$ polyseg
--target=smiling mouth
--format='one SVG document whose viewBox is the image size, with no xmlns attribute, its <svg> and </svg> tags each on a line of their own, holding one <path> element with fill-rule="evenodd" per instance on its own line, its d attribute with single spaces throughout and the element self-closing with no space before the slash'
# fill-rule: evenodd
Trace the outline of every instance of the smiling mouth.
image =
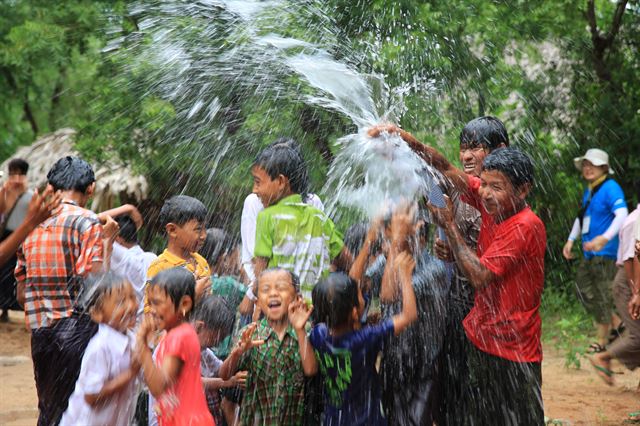
<svg viewBox="0 0 640 426">
<path fill-rule="evenodd" d="M 281 302 L 279 301 L 270 301 L 268 305 L 269 310 L 270 309 L 277 308 L 281 306 Z"/>
<path fill-rule="evenodd" d="M 475 164 L 465 164 L 463 167 L 465 171 L 471 171 L 475 169 Z"/>
</svg>

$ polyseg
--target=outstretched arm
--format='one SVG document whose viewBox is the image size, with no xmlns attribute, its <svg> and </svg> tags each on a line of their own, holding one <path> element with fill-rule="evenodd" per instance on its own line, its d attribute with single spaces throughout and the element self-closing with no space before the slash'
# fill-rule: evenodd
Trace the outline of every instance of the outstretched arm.
<svg viewBox="0 0 640 426">
<path fill-rule="evenodd" d="M 377 137 L 384 132 L 398 134 L 407 144 L 420 158 L 443 174 L 449 179 L 456 189 L 462 193 L 466 193 L 468 189 L 468 177 L 463 171 L 455 167 L 439 152 L 434 148 L 419 141 L 410 133 L 392 124 L 382 125 L 371 128 L 368 132 L 369 137 Z"/>
<path fill-rule="evenodd" d="M 402 294 L 402 303 L 403 307 L 400 314 L 393 316 L 394 330 L 395 335 L 399 334 L 403 331 L 418 318 L 416 299 L 412 281 L 413 271 L 415 267 L 415 261 L 409 253 L 405 251 L 398 255 L 395 260 L 394 268 L 398 278 L 401 282 Z"/>
</svg>

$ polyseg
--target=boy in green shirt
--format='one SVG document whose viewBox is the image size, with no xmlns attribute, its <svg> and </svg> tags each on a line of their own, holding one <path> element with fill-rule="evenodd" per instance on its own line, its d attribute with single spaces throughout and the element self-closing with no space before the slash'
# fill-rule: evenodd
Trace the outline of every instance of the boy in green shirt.
<svg viewBox="0 0 640 426">
<path fill-rule="evenodd" d="M 257 216 L 255 245 L 253 262 L 256 276 L 266 269 L 278 267 L 288 270 L 299 276 L 302 294 L 305 299 L 311 300 L 311 291 L 319 279 L 328 275 L 332 261 L 341 254 L 343 246 L 342 237 L 326 214 L 302 201 L 306 195 L 308 187 L 308 178 L 306 165 L 295 142 L 288 140 L 270 145 L 258 155 L 251 170 L 254 179 L 253 192 L 259 197 L 265 208 Z"/>
</svg>

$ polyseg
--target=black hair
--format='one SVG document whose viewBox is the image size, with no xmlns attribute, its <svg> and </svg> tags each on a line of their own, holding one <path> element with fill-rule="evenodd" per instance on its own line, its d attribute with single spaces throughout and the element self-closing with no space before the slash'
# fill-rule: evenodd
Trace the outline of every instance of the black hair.
<svg viewBox="0 0 640 426">
<path fill-rule="evenodd" d="M 162 271 L 153 277 L 149 283 L 149 287 L 157 286 L 165 292 L 174 304 L 175 308 L 178 309 L 182 297 L 187 296 L 191 297 L 193 304 L 195 304 L 195 279 L 193 274 L 183 266 L 179 266 L 168 269 Z"/>
<path fill-rule="evenodd" d="M 118 235 L 126 242 L 132 244 L 138 244 L 137 232 L 137 228 L 135 223 L 131 217 L 127 214 L 123 214 L 116 217 L 114 219 L 117 223 L 119 227 Z"/>
<path fill-rule="evenodd" d="M 352 313 L 353 308 L 358 306 L 358 284 L 346 274 L 341 272 L 336 273 L 330 273 L 328 277 L 320 280 L 314 287 L 312 293 L 312 297 L 315 314 L 314 318 L 318 322 L 324 322 L 331 329 L 345 325 L 348 321 Z"/>
<path fill-rule="evenodd" d="M 229 306 L 224 298 L 209 295 L 202 298 L 197 305 L 191 318 L 194 321 L 202 321 L 207 329 L 216 330 L 220 330 L 224 336 L 229 335 L 232 331 L 235 319 L 235 312 Z"/>
<path fill-rule="evenodd" d="M 462 130 L 460 134 L 460 145 L 466 145 L 473 147 L 480 145 L 492 151 L 497 148 L 502 144 L 509 147 L 509 140 L 508 133 L 503 123 L 497 118 L 490 116 L 482 116 L 469 121 Z"/>
<path fill-rule="evenodd" d="M 264 149 L 256 158 L 252 167 L 259 167 L 265 170 L 271 179 L 276 179 L 280 174 L 288 178 L 292 193 L 300 194 L 305 200 L 308 190 L 308 173 L 306 164 L 301 154 L 299 146 L 294 141 L 281 138 Z"/>
<path fill-rule="evenodd" d="M 126 279 L 112 272 L 105 272 L 107 273 L 94 274 L 90 274 L 84 279 L 82 294 L 79 295 L 78 299 L 80 305 L 84 311 L 88 311 L 93 308 L 101 305 L 102 301 L 106 295 L 110 294 L 113 290 L 121 288 L 127 283 Z"/>
<path fill-rule="evenodd" d="M 165 226 L 170 223 L 171 223 L 181 226 L 190 221 L 191 220 L 195 220 L 202 223 L 206 221 L 207 213 L 207 209 L 201 201 L 192 197 L 184 195 L 176 195 L 165 201 L 161 209 L 159 217 L 160 225 Z"/>
<path fill-rule="evenodd" d="M 10 174 L 13 172 L 18 172 L 22 175 L 26 175 L 29 169 L 29 165 L 28 162 L 23 159 L 19 158 L 15 158 L 11 160 L 10 160 L 8 164 L 8 170 Z"/>
<path fill-rule="evenodd" d="M 483 172 L 493 170 L 503 173 L 510 181 L 514 188 L 517 188 L 524 184 L 532 184 L 534 180 L 534 169 L 533 164 L 529 156 L 516 148 L 510 147 L 495 150 L 485 157 L 482 167 Z"/>
<path fill-rule="evenodd" d="M 365 222 L 361 222 L 352 225 L 348 228 L 344 235 L 344 244 L 352 255 L 356 257 L 361 250 L 367 235 L 369 228 L 369 224 Z"/>
<path fill-rule="evenodd" d="M 211 266 L 215 265 L 221 257 L 233 251 L 238 244 L 238 240 L 234 238 L 224 230 L 220 228 L 209 228 L 206 232 L 206 238 L 202 248 L 200 249 L 199 253 L 206 259 L 208 264 Z"/>
<path fill-rule="evenodd" d="M 296 293 L 300 293 L 300 284 L 299 277 L 293 272 L 287 269 L 282 268 L 278 267 L 273 267 L 264 270 L 260 275 L 256 281 L 256 285 L 255 294 L 258 295 L 258 290 L 260 279 L 265 274 L 272 272 L 282 271 L 287 273 L 290 277 L 291 281 Z"/>
<path fill-rule="evenodd" d="M 95 182 L 95 176 L 92 167 L 85 161 L 79 158 L 70 156 L 66 156 L 58 160 L 49 171 L 47 175 L 48 183 L 52 186 L 54 190 L 72 190 L 84 193 L 91 184 Z"/>
</svg>

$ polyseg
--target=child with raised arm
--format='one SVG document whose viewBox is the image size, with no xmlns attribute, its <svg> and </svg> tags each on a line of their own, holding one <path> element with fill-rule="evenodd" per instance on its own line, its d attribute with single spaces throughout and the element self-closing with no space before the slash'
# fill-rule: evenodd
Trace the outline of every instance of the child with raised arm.
<svg viewBox="0 0 640 426">
<path fill-rule="evenodd" d="M 317 365 L 312 346 L 308 341 L 305 326 L 313 310 L 300 300 L 298 280 L 294 273 L 279 268 L 265 270 L 258 278 L 257 289 L 257 305 L 264 315 L 263 319 L 244 328 L 240 333 L 240 339 L 221 368 L 219 374 L 222 379 L 228 379 L 238 370 L 248 370 L 248 374 L 244 396 L 241 406 L 240 425 L 303 425 L 304 401 L 304 377 L 316 375 Z"/>
<path fill-rule="evenodd" d="M 148 298 L 151 310 L 151 316 L 147 315 L 139 329 L 136 347 L 136 357 L 142 367 L 144 380 L 156 402 L 155 409 L 160 426 L 177 425 L 215 425 L 214 420 L 209 411 L 203 389 L 200 370 L 201 359 L 200 345 L 196 331 L 188 321 L 194 305 L 195 293 L 195 279 L 192 273 L 183 267 L 175 267 L 160 272 L 150 282 L 148 288 Z M 147 342 L 156 330 L 166 331 L 155 352 L 155 362 Z"/>
<path fill-rule="evenodd" d="M 313 290 L 313 299 L 317 318 L 319 322 L 311 331 L 310 340 L 314 348 L 324 383 L 324 398 L 325 402 L 324 425 L 386 425 L 387 421 L 381 407 L 381 386 L 379 376 L 375 366 L 377 357 L 382 347 L 385 337 L 395 334 L 399 334 L 418 318 L 416 302 L 412 284 L 412 275 L 415 262 L 409 253 L 403 252 L 395 258 L 394 268 L 398 279 L 401 283 L 403 308 L 399 314 L 385 320 L 377 325 L 360 328 L 360 320 L 364 306 L 361 290 L 354 280 L 342 273 L 334 273 L 319 282 Z"/>
<path fill-rule="evenodd" d="M 83 425 L 130 425 L 135 409 L 135 397 L 138 389 L 137 378 L 140 365 L 131 358 L 135 343 L 134 337 L 130 330 L 135 325 L 138 302 L 133 288 L 129 282 L 110 273 L 97 277 L 91 277 L 96 281 L 87 287 L 85 307 L 90 313 L 92 320 L 99 324 L 98 332 L 94 335 L 87 346 L 82 361 L 80 372 L 74 391 L 69 400 L 69 404 L 60 422 L 60 426 Z"/>
</svg>

